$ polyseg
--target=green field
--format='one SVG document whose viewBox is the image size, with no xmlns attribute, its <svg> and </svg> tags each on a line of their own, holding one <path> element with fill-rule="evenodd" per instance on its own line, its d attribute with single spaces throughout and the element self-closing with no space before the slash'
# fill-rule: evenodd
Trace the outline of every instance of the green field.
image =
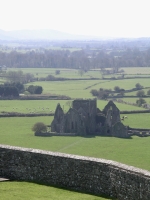
<svg viewBox="0 0 150 200">
<path fill-rule="evenodd" d="M 60 103 L 62 107 L 64 110 L 68 110 L 69 108 L 69 106 L 67 104 L 68 100 L 12 100 L 1 100 L 0 102 L 1 106 L 0 109 L 0 113 L 6 112 L 10 112 L 27 113 L 49 113 L 54 112 L 58 103 Z"/>
<path fill-rule="evenodd" d="M 120 86 L 118 87 L 128 90 L 126 89 L 130 89 L 135 88 L 135 84 L 139 82 L 139 79 L 130 79 L 128 80 L 117 80 L 113 81 L 99 80 L 100 81 L 92 80 L 82 80 L 74 81 L 76 80 L 70 81 L 48 81 L 36 82 L 32 83 L 32 85 L 39 85 L 43 87 L 43 94 L 51 94 L 64 95 L 68 96 L 72 98 L 91 98 L 92 96 L 90 92 L 92 89 L 96 89 L 98 90 L 101 88 L 107 89 L 111 89 L 113 90 L 115 86 Z M 149 79 L 142 79 L 140 83 L 145 87 L 150 87 Z M 131 95 L 136 94 L 136 92 L 132 93 L 126 93 L 127 95 Z M 29 83 L 25 86 L 31 85 L 31 83 L 29 85 Z"/>
<path fill-rule="evenodd" d="M 1 100 L 0 103 L 1 104 L 0 109 L 0 113 L 8 112 L 27 113 L 54 113 L 55 110 L 58 103 L 60 103 L 61 106 L 65 112 L 69 110 L 70 105 L 68 105 L 68 102 L 72 102 L 72 100 Z M 131 110 L 143 110 L 143 108 L 135 106 L 119 103 L 115 102 L 116 106 L 122 111 L 126 110 L 130 111 Z M 109 101 L 99 100 L 97 102 L 97 107 L 101 110 L 103 110 L 106 105 L 108 102 Z"/>
<path fill-rule="evenodd" d="M 121 99 L 127 102 L 134 103 L 136 103 L 136 100 L 140 99 L 137 97 L 135 98 L 123 98 Z M 150 98 L 143 98 L 146 102 L 146 103 L 150 104 Z M 140 106 L 139 109 L 140 111 Z"/>
<path fill-rule="evenodd" d="M 102 158 L 113 160 L 145 169 L 150 170 L 150 162 L 149 158 L 150 156 L 149 145 L 150 141 L 150 137 L 143 138 L 135 137 L 131 139 L 124 139 L 112 137 L 102 137 L 98 136 L 94 137 L 67 137 L 62 136 L 62 137 L 57 136 L 49 137 L 35 137 L 33 132 L 31 130 L 32 126 L 37 122 L 43 122 L 47 125 L 49 125 L 54 117 L 21 117 L 23 118 L 13 117 L 15 118 L 9 117 L 11 118 L 1 118 L 1 122 L 0 143 L 5 144 L 17 146 L 21 146 L 31 148 L 41 149 L 72 154 L 87 156 Z M 134 115 L 129 115 L 127 120 L 123 122 L 128 123 L 130 120 L 135 125 L 139 126 L 138 122 L 137 124 L 139 114 L 135 114 L 136 117 L 133 118 Z M 145 127 L 147 123 L 147 128 L 150 128 L 148 120 L 150 114 L 147 114 L 143 119 L 141 113 L 141 123 Z"/>
<path fill-rule="evenodd" d="M 78 69 L 72 69 L 62 68 L 64 69 L 60 68 L 43 68 L 45 69 L 41 68 L 20 68 L 19 70 L 23 71 L 23 73 L 30 73 L 34 75 L 34 76 L 39 78 L 41 77 L 45 77 L 49 75 L 52 75 L 56 77 L 71 78 L 69 79 L 74 78 L 78 79 L 83 78 L 101 78 L 102 76 L 100 70 L 98 72 L 94 71 L 89 71 L 85 73 L 81 74 L 83 75 L 81 76 Z M 61 71 L 60 72 L 60 74 L 56 75 L 55 72 L 57 70 Z M 14 69 L 12 70 L 14 71 L 18 71 L 18 69 Z M 8 71 L 11 71 L 12 69 L 8 69 Z"/>
<path fill-rule="evenodd" d="M 125 68 L 120 68 L 123 69 L 125 74 L 132 74 L 139 75 L 146 74 L 144 75 L 150 74 L 150 67 L 129 67 Z"/>
<path fill-rule="evenodd" d="M 28 200 L 26 199 L 33 200 L 48 200 L 46 199 L 53 200 L 80 200 L 78 199 L 87 200 L 106 200 L 106 198 L 104 198 L 88 194 L 86 194 L 75 192 L 48 186 L 40 185 L 34 183 L 18 182 L 1 182 L 0 185 L 0 200 Z"/>
<path fill-rule="evenodd" d="M 125 114 L 128 118 L 123 120 L 124 125 L 131 126 L 129 127 L 136 128 L 143 128 L 150 129 L 150 113 L 144 113 L 146 114 L 140 113 L 140 114 L 138 113 L 136 114 Z"/>
<path fill-rule="evenodd" d="M 21 70 L 25 73 L 31 73 L 35 75 L 35 77 L 45 77 L 50 74 L 53 75 L 55 75 L 55 71 L 58 70 L 60 70 L 60 74 L 55 77 L 59 77 L 70 78 L 87 78 L 91 77 L 100 78 L 102 77 L 100 69 L 96 69 L 90 70 L 85 73 L 81 76 L 78 69 L 74 69 L 60 68 L 24 68 L 21 68 L 17 69 L 13 69 L 14 70 L 19 71 L 17 70 Z M 129 67 L 125 68 L 120 68 L 120 70 L 123 69 L 124 71 L 125 77 L 129 77 L 142 76 L 149 76 L 150 74 L 150 67 L 140 67 L 136 68 L 132 67 Z M 104 75 L 104 77 L 117 77 L 121 75 L 119 74 L 120 75 L 115 74 L 112 74 L 108 75 Z M 6 71 L 13 70 L 11 69 L 13 68 L 8 68 L 8 70 Z M 110 70 L 110 68 L 106 69 L 109 70 Z"/>
<path fill-rule="evenodd" d="M 32 83 L 32 85 L 38 85 L 42 86 L 44 90 L 43 89 L 43 94 L 51 94 L 64 95 L 68 96 L 72 98 L 91 98 L 92 96 L 90 92 L 90 90 L 93 88 L 86 89 L 89 87 L 91 87 L 96 84 L 100 84 L 100 83 L 105 81 L 101 80 L 99 81 L 93 80 L 80 80 L 76 81 L 74 80 L 72 81 L 50 81 L 36 82 Z M 30 84 L 26 84 L 28 85 L 26 86 L 31 85 L 31 83 Z"/>
<path fill-rule="evenodd" d="M 31 130 L 32 126 L 37 122 L 43 122 L 47 125 L 49 125 L 54 117 L 8 117 L 6 118 L 1 118 L 0 143 L 15 146 L 20 146 L 29 148 L 33 148 L 65 153 L 87 156 L 107 159 L 116 161 L 144 169 L 150 170 L 150 150 L 149 152 L 150 137 L 141 138 L 134 136 L 129 139 L 125 139 L 110 137 L 102 137 L 98 136 L 94 137 L 53 137 L 35 137 L 33 132 Z M 105 88 L 113 90 L 115 86 L 119 86 L 120 88 L 129 89 L 134 88 L 136 83 L 140 83 L 143 87 L 150 87 L 150 83 L 148 78 L 135 78 L 137 79 L 115 80 L 83 80 L 61 81 L 40 81 L 28 83 L 26 86 L 31 85 L 41 85 L 43 88 L 43 94 L 50 94 L 65 95 L 74 98 L 93 98 L 90 92 L 93 89 Z M 31 183 L 17 182 L 7 182 L 1 183 L 0 192 L 1 192 L 0 199 L 34 199 L 32 200 L 41 199 L 74 199 L 89 199 L 97 200 L 95 199 L 103 200 L 104 198 L 73 192 L 51 187 L 43 186 Z M 68 110 L 70 106 L 67 104 L 68 100 L 1 100 L 0 113 L 7 112 L 30 113 L 49 113 L 54 112 L 57 104 L 60 103 L 64 111 Z M 78 70 L 64 69 L 60 69 L 60 75 L 55 75 L 55 69 L 38 69 L 33 68 L 31 69 L 18 69 L 26 73 L 33 73 L 35 77 L 45 77 L 50 74 L 59 77 L 80 79 L 78 78 L 102 78 L 101 74 L 99 70 L 88 71 L 81 76 L 78 72 Z M 150 114 L 126 114 L 127 118 L 122 122 L 126 125 L 135 128 L 145 128 L 150 129 L 149 118 L 150 120 Z M 150 74 L 150 68 L 124 68 L 124 73 L 129 76 Z M 143 108 L 114 102 L 120 111 L 143 110 Z M 97 100 L 97 107 L 103 110 L 104 106 L 109 102 L 102 100 Z M 124 98 L 123 100 L 130 102 L 135 103 L 138 98 Z M 132 93 L 126 93 L 126 95 L 135 95 L 136 91 Z M 145 98 L 146 102 L 150 104 L 150 98 Z M 28 189 L 29 193 L 25 193 Z M 107 76 L 112 77 L 112 74 Z"/>
</svg>

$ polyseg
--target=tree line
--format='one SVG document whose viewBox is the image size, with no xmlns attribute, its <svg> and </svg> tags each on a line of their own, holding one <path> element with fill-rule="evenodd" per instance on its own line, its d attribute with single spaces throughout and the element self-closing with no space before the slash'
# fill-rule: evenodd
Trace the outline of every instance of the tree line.
<svg viewBox="0 0 150 200">
<path fill-rule="evenodd" d="M 88 70 L 92 68 L 98 68 L 102 69 L 107 68 L 112 68 L 116 73 L 120 67 L 145 67 L 150 66 L 150 49 L 144 50 L 146 51 L 141 51 L 137 48 L 131 49 L 129 48 L 124 50 L 102 50 L 87 49 L 79 51 L 74 51 L 72 52 L 68 50 L 52 50 L 44 49 L 41 51 L 27 51 L 23 53 L 16 51 L 6 52 L 0 51 L 0 66 L 6 65 L 4 66 L 11 68 L 70 68 Z"/>
<path fill-rule="evenodd" d="M 5 82 L 5 83 L 0 85 L 0 97 L 13 97 L 11 98 L 15 97 L 19 97 L 19 93 L 22 93 L 26 91 L 30 94 L 41 94 L 43 92 L 43 88 L 40 86 L 29 85 L 29 86 L 25 88 L 23 83 L 19 82 Z"/>
<path fill-rule="evenodd" d="M 99 90 L 93 89 L 90 91 L 91 94 L 99 99 L 107 99 L 109 97 L 117 97 L 118 95 L 123 97 L 126 94 L 124 93 L 134 92 L 132 91 L 137 91 L 136 94 L 136 96 L 140 98 L 145 97 L 146 97 L 146 94 L 144 90 L 143 91 L 144 87 L 139 83 L 136 83 L 135 86 L 135 88 L 134 88 L 129 91 L 119 87 L 120 86 L 116 86 L 115 85 L 114 90 L 110 89 L 100 88 Z M 147 92 L 147 96 L 149 96 L 150 94 L 150 89 L 148 89 Z"/>
</svg>

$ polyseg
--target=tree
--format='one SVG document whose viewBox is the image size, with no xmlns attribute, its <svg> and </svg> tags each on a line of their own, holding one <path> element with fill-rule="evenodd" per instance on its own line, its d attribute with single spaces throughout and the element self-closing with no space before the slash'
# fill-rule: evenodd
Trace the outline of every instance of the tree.
<svg viewBox="0 0 150 200">
<path fill-rule="evenodd" d="M 80 69 L 78 72 L 79 75 L 82 76 L 83 76 L 84 72 L 85 73 L 83 69 Z"/>
<path fill-rule="evenodd" d="M 136 100 L 136 104 L 139 106 L 143 106 L 141 105 L 146 103 L 146 101 L 142 98 L 138 98 L 140 99 Z"/>
<path fill-rule="evenodd" d="M 19 71 L 8 71 L 6 75 L 7 75 L 7 79 L 11 81 L 11 82 L 20 81 L 18 82 L 22 81 L 23 77 L 23 73 L 20 69 Z"/>
<path fill-rule="evenodd" d="M 150 88 L 147 92 L 147 95 L 150 95 Z"/>
<path fill-rule="evenodd" d="M 6 74 L 6 79 L 7 77 L 8 81 L 13 82 L 18 82 L 25 83 L 33 81 L 34 77 L 34 75 L 29 73 L 24 74 L 21 70 L 17 71 L 8 71 Z"/>
<path fill-rule="evenodd" d="M 66 104 L 70 109 L 72 106 L 72 101 L 67 101 Z"/>
<path fill-rule="evenodd" d="M 120 92 L 120 87 L 119 86 L 115 86 L 114 89 L 116 92 Z"/>
<path fill-rule="evenodd" d="M 54 81 L 56 79 L 53 75 L 49 75 L 44 79 L 47 81 Z"/>
<path fill-rule="evenodd" d="M 101 87 L 98 94 L 98 98 L 101 99 L 108 99 L 106 98 L 110 95 L 109 94 L 110 91 L 106 89 L 106 90 L 102 88 Z"/>
<path fill-rule="evenodd" d="M 34 131 L 36 133 L 43 133 L 47 132 L 47 127 L 44 123 L 40 122 L 36 122 L 38 123 L 34 124 L 33 128 L 32 126 L 32 131 Z"/>
<path fill-rule="evenodd" d="M 10 96 L 14 97 L 18 97 L 19 96 L 18 89 L 16 87 L 12 86 L 8 86 L 0 85 L 0 96 L 6 97 Z"/>
<path fill-rule="evenodd" d="M 136 83 L 135 87 L 138 89 L 144 88 L 143 87 L 140 83 Z"/>
<path fill-rule="evenodd" d="M 122 96 L 124 96 L 124 91 L 122 89 L 120 92 L 121 97 Z"/>
<path fill-rule="evenodd" d="M 145 91 L 143 90 L 139 90 L 136 94 L 137 96 L 142 97 L 145 95 Z"/>
<path fill-rule="evenodd" d="M 24 85 L 20 82 L 7 82 L 3 84 L 5 85 L 3 86 L 11 86 L 12 87 L 13 86 L 17 88 L 19 93 L 24 92 Z"/>
<path fill-rule="evenodd" d="M 60 70 L 55 70 L 55 75 L 59 75 L 60 74 Z"/>
<path fill-rule="evenodd" d="M 35 86 L 34 89 L 34 94 L 41 94 L 43 90 L 44 89 L 40 86 Z"/>
<path fill-rule="evenodd" d="M 41 94 L 43 90 L 44 89 L 40 86 L 36 86 L 30 85 L 26 90 L 31 94 Z"/>
<path fill-rule="evenodd" d="M 98 91 L 95 89 L 93 89 L 89 92 L 94 96 L 98 96 Z"/>
</svg>

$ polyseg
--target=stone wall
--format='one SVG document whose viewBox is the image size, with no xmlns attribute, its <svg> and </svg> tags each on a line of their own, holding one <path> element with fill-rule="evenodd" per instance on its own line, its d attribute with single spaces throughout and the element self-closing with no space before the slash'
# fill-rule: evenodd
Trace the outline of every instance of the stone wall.
<svg viewBox="0 0 150 200">
<path fill-rule="evenodd" d="M 119 200 L 150 200 L 150 172 L 129 166 L 116 162 L 108 160 L 86 157 L 52 152 L 34 149 L 29 149 L 25 148 L 15 147 L 4 145 L 0 145 L 0 176 L 14 180 L 32 181 L 55 186 L 67 188 L 72 190 L 86 192 L 98 195 L 106 195 L 111 197 L 115 197 Z"/>
</svg>

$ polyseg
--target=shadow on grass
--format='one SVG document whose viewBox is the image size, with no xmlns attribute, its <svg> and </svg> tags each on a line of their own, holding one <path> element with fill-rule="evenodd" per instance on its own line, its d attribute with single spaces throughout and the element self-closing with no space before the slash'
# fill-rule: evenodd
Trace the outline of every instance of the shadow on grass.
<svg viewBox="0 0 150 200">
<path fill-rule="evenodd" d="M 41 137 L 60 137 L 58 136 L 65 137 L 75 137 L 90 138 L 101 137 L 105 138 L 103 137 L 108 138 L 116 138 L 129 140 L 127 139 L 133 139 L 131 136 L 127 137 L 119 137 L 104 135 L 93 135 L 95 134 L 91 135 L 93 134 L 89 135 L 66 135 L 68 134 L 64 135 L 66 134 L 62 135 L 57 135 L 43 134 L 38 134 L 40 135 L 36 135 L 34 136 Z"/>
<path fill-rule="evenodd" d="M 79 137 L 90 138 L 100 137 L 105 138 L 115 138 L 124 139 L 128 140 L 133 139 L 131 136 L 124 138 L 126 137 L 116 137 L 112 136 L 100 135 L 87 135 L 83 136 L 79 136 Z"/>
<path fill-rule="evenodd" d="M 97 195 L 86 191 L 82 191 L 84 192 L 77 190 L 64 187 L 62 187 L 55 185 L 51 185 L 47 183 L 32 181 L 18 181 L 12 180 L 9 182 L 21 182 L 19 183 L 24 182 L 36 184 L 43 186 L 46 186 L 51 187 L 57 189 L 61 189 L 61 190 L 73 192 L 82 194 L 86 194 L 91 195 L 96 197 L 100 197 L 108 200 L 117 200 L 116 198 L 110 197 L 106 195 L 102 194 L 98 195 L 97 193 Z"/>
</svg>

